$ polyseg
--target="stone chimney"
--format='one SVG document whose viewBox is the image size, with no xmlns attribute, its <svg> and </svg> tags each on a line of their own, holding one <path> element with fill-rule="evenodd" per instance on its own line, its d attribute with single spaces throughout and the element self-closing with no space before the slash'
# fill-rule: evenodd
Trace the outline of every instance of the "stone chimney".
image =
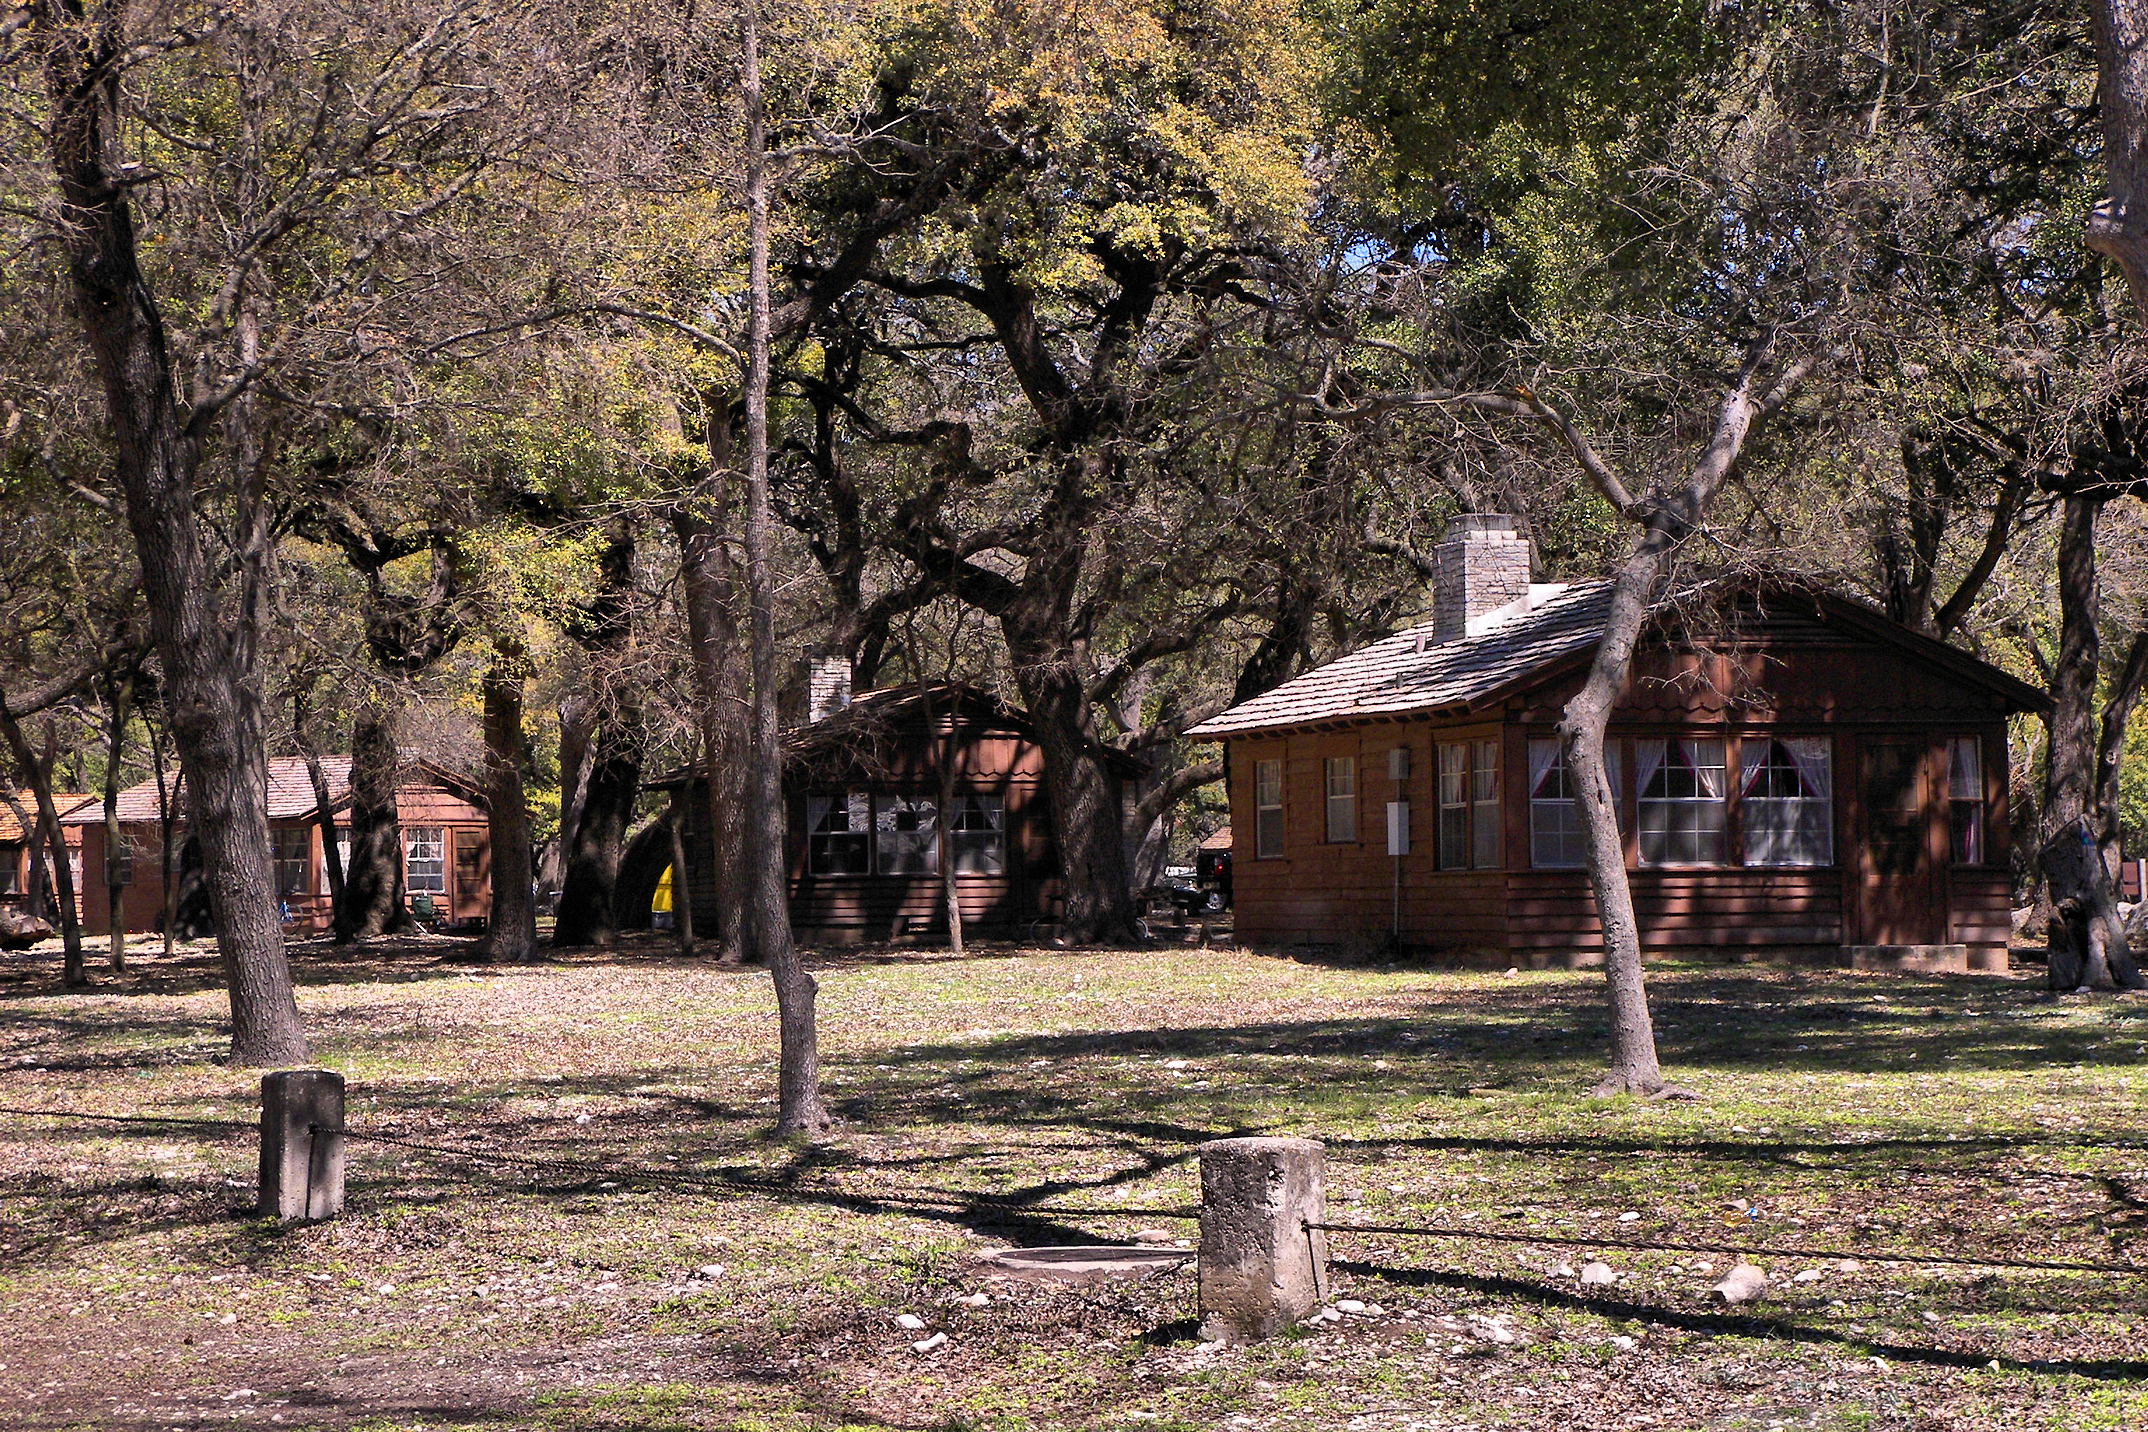
<svg viewBox="0 0 2148 1432">
<path fill-rule="evenodd" d="M 1529 549 L 1510 517 L 1499 514 L 1458 514 L 1434 551 L 1434 637 L 1441 643 L 1466 636 L 1470 621 L 1528 596 L 1530 571 Z"/>
<path fill-rule="evenodd" d="M 840 655 L 812 657 L 809 666 L 807 716 L 808 723 L 820 721 L 849 706 L 852 694 L 852 668 L 848 658 Z"/>
</svg>

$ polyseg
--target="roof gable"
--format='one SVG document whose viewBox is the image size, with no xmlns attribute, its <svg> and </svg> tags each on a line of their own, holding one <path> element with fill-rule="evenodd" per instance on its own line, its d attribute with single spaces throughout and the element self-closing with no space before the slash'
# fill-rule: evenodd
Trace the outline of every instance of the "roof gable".
<svg viewBox="0 0 2148 1432">
<path fill-rule="evenodd" d="M 1429 622 L 1407 629 L 1312 670 L 1188 730 L 1189 738 L 1214 738 L 1307 726 L 1481 709 L 1586 664 L 1597 646 L 1610 604 L 1611 582 L 1599 580 L 1551 586 L 1532 585 L 1529 597 L 1477 620 L 1465 637 L 1435 644 Z M 2013 710 L 2046 709 L 2046 694 L 1979 659 L 1894 622 L 1884 614 L 1842 595 L 1786 587 L 1753 589 L 1765 620 L 1770 602 L 1808 634 L 1884 645 L 1941 670 L 1952 680 L 1987 691 Z"/>
</svg>

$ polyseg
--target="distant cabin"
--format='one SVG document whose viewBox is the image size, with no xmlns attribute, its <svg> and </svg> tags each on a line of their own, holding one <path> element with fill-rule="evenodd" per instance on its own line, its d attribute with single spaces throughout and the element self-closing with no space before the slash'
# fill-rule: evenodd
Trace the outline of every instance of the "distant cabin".
<svg viewBox="0 0 2148 1432">
<path fill-rule="evenodd" d="M 914 685 L 867 692 L 784 737 L 784 778 L 792 927 L 799 940 L 820 943 L 941 939 L 947 934 L 942 869 L 954 869 L 966 934 L 1011 935 L 1061 917 L 1063 894 L 1040 745 L 1027 714 L 974 687 L 939 684 L 927 694 Z M 686 832 L 688 879 L 697 933 L 714 930 L 718 900 L 705 780 L 695 776 Z M 941 804 L 941 763 L 952 762 L 953 798 Z M 816 702 L 840 702 L 844 695 L 816 692 Z M 682 774 L 655 785 L 676 790 Z M 1132 770 L 1106 753 L 1116 773 Z"/>
<path fill-rule="evenodd" d="M 444 924 L 475 924 L 488 919 L 491 899 L 489 829 L 481 794 L 472 783 L 425 760 L 408 762 L 396 793 L 407 901 L 427 896 Z M 314 934 L 332 927 L 330 890 L 316 816 L 317 797 L 303 758 L 277 756 L 267 761 L 269 831 L 277 892 L 283 904 L 287 931 Z M 166 891 L 161 864 L 164 849 L 163 818 L 168 808 L 173 821 L 171 883 L 176 891 L 187 833 L 185 784 L 174 780 L 174 799 L 161 803 L 155 780 L 128 788 L 119 798 L 121 845 L 112 871 L 124 887 L 121 918 L 127 932 L 150 932 L 160 927 Z M 81 828 L 82 865 L 101 892 L 107 866 L 103 807 L 100 800 L 63 817 L 63 825 Z M 341 855 L 347 866 L 349 852 L 350 758 L 341 754 L 321 756 Z M 84 928 L 93 934 L 109 932 L 108 904 L 99 893 L 86 901 Z"/>
<path fill-rule="evenodd" d="M 1659 612 L 1608 726 L 1607 753 L 1642 940 L 1649 954 L 1725 959 L 1774 957 L 1961 970 L 2004 970 L 2010 926 L 2007 717 L 2046 706 L 2041 691 L 1841 596 L 1752 591 L 1700 640 Z M 1526 546 L 1505 517 L 1463 517 L 1435 550 L 1435 618 L 1305 674 L 1190 730 L 1227 747 L 1237 935 L 1248 943 L 1307 944 L 1384 940 L 1528 965 L 1600 962 L 1602 945 L 1571 786 L 1554 728 L 1590 667 L 1609 606 L 1610 583 L 1530 584 Z"/>
<path fill-rule="evenodd" d="M 35 863 L 30 845 L 37 836 L 38 814 L 33 794 L 23 789 L 10 800 L 0 799 L 0 908 L 21 909 L 26 907 Z M 81 828 L 68 824 L 66 817 L 77 809 L 94 805 L 101 819 L 102 806 L 98 798 L 87 794 L 54 792 L 53 804 L 61 819 L 64 845 L 68 853 L 78 915 L 82 907 Z M 49 848 L 43 852 L 49 883 Z M 48 918 L 58 921 L 48 904 Z"/>
</svg>

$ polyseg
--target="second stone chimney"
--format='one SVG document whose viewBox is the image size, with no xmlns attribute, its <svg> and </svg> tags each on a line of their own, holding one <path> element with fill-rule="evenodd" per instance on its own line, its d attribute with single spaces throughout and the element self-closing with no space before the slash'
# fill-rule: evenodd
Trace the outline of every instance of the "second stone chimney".
<svg viewBox="0 0 2148 1432">
<path fill-rule="evenodd" d="M 849 706 L 852 695 L 852 668 L 848 658 L 840 655 L 815 657 L 810 660 L 808 686 L 807 719 L 809 723 L 819 721 Z"/>
<path fill-rule="evenodd" d="M 1458 514 L 1434 551 L 1434 636 L 1443 643 L 1466 636 L 1470 621 L 1528 596 L 1530 572 L 1529 546 L 1515 529 L 1513 519 L 1503 514 Z"/>
</svg>

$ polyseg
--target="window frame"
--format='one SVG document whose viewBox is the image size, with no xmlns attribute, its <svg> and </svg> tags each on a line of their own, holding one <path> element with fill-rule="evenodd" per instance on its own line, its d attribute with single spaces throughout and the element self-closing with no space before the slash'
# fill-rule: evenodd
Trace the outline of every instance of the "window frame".
<svg viewBox="0 0 2148 1432">
<path fill-rule="evenodd" d="M 1357 757 L 1353 755 L 1323 757 L 1325 844 L 1360 844 L 1357 777 Z M 1338 775 L 1344 778 L 1341 783 L 1348 789 L 1338 789 Z M 1338 828 L 1347 832 L 1338 835 Z"/>
<path fill-rule="evenodd" d="M 935 876 L 941 874 L 941 813 L 936 795 L 886 791 L 872 793 L 871 874 L 900 877 Z M 930 820 L 907 827 L 884 825 L 883 816 L 893 815 L 899 821 L 905 812 L 914 816 L 922 812 Z M 899 859 L 891 858 L 890 852 L 910 852 Z"/>
<path fill-rule="evenodd" d="M 1254 859 L 1283 859 L 1286 853 L 1287 831 L 1284 814 L 1285 805 L 1284 760 L 1280 757 L 1253 760 L 1254 844 Z M 1272 789 L 1268 783 L 1272 776 Z"/>
<path fill-rule="evenodd" d="M 1835 794 L 1838 765 L 1836 744 L 1831 736 L 1748 734 L 1740 737 L 1736 790 L 1739 811 L 1738 860 L 1742 868 L 1781 870 L 1834 869 L 1838 864 Z M 1755 857 L 1756 810 L 1793 806 L 1817 809 L 1821 815 L 1818 827 L 1824 838 L 1822 858 L 1815 860 L 1760 859 Z M 1753 781 L 1767 771 L 1788 771 L 1803 790 L 1813 785 L 1790 742 L 1816 742 L 1825 753 L 1825 789 L 1823 794 L 1794 796 L 1755 795 L 1751 788 Z M 1747 749 L 1757 744 L 1770 748 L 1760 764 L 1746 768 Z M 1790 763 L 1786 766 L 1773 760 L 1777 746 L 1783 750 Z"/>
<path fill-rule="evenodd" d="M 406 892 L 412 895 L 421 893 L 444 897 L 447 892 L 446 828 L 441 826 L 414 826 L 403 826 L 404 883 Z M 420 884 L 417 867 L 421 862 L 435 867 L 425 878 L 439 883 Z M 421 855 L 417 852 L 421 845 L 429 845 L 434 853 L 429 856 Z"/>
<path fill-rule="evenodd" d="M 1434 742 L 1434 792 L 1436 809 L 1436 862 L 1440 871 L 1504 869 L 1503 739 L 1496 735 Z"/>
<path fill-rule="evenodd" d="M 1637 867 L 1655 869 L 1719 869 L 1732 867 L 1728 816 L 1730 793 L 1727 740 L 1720 736 L 1635 737 L 1635 857 Z M 1692 835 L 1712 836 L 1715 847 L 1713 859 L 1704 855 L 1691 859 L 1649 858 L 1649 845 L 1652 837 L 1665 841 Z M 1659 775 L 1669 787 L 1674 754 L 1680 758 L 1679 768 L 1690 772 L 1697 794 L 1649 796 L 1645 793 Z M 1670 816 L 1713 811 L 1713 828 L 1703 819 L 1693 831 L 1680 828 L 1650 829 L 1650 816 L 1660 811 Z M 1641 744 L 1660 740 L 1664 746 L 1664 755 L 1646 782 L 1639 777 Z M 1694 753 L 1709 746 L 1716 749 L 1713 764 L 1696 759 Z M 1714 771 L 1717 787 L 1715 794 L 1705 793 L 1705 771 Z"/>
<path fill-rule="evenodd" d="M 846 789 L 813 793 L 806 795 L 806 869 L 809 876 L 832 878 L 854 878 L 872 875 L 874 840 L 871 794 L 865 789 Z M 862 852 L 854 868 L 828 868 L 825 853 L 841 840 L 844 849 L 855 848 Z M 822 830 L 814 811 L 816 802 L 829 802 L 829 812 L 841 810 L 846 822 L 841 829 Z M 863 825 L 853 824 L 862 803 Z"/>
<path fill-rule="evenodd" d="M 279 900 L 309 896 L 313 893 L 309 867 L 313 862 L 311 830 L 305 827 L 296 828 L 271 826 L 271 845 L 272 875 Z M 294 858 L 285 852 L 294 836 L 301 847 L 301 853 Z M 294 866 L 297 882 L 286 888 Z"/>
<path fill-rule="evenodd" d="M 1007 847 L 1006 812 L 1004 796 L 998 792 L 962 791 L 955 794 L 956 808 L 944 814 L 942 825 L 948 852 L 947 858 L 956 877 L 971 876 L 985 878 L 1003 877 L 1007 872 Z M 983 851 L 989 855 L 992 869 L 965 869 L 975 851 Z M 989 824 L 982 829 L 965 824 L 972 811 L 975 802 L 975 809 L 986 813 Z M 980 835 L 990 837 L 986 842 L 975 840 Z"/>
<path fill-rule="evenodd" d="M 1944 738 L 1948 768 L 1947 805 L 1949 867 L 1980 868 L 1991 864 L 1988 822 L 1987 782 L 1981 733 L 1953 734 Z M 1965 746 L 1974 754 L 1970 774 L 1974 777 L 1973 795 L 1958 794 L 1957 777 L 1963 774 L 1958 766 L 1960 750 Z M 1970 849 L 1964 856 L 1962 837 L 1966 832 Z M 1966 810 L 1969 821 L 1964 826 L 1962 813 Z"/>
</svg>

